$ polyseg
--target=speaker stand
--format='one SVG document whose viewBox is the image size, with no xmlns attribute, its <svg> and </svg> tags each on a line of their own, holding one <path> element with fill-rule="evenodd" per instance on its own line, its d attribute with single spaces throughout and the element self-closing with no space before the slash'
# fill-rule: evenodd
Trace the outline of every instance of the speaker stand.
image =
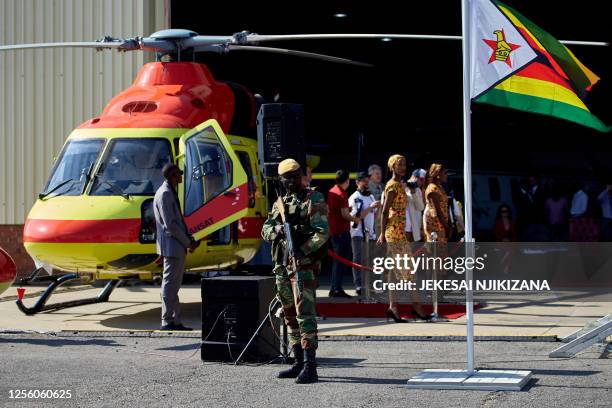
<svg viewBox="0 0 612 408">
<path fill-rule="evenodd" d="M 258 327 L 253 334 L 234 363 L 236 365 L 238 365 L 242 359 L 244 355 L 254 340 L 256 336 L 258 336 L 261 330 L 271 317 L 271 310 L 273 310 L 278 306 L 276 305 L 281 305 L 280 300 L 275 296 L 273 305 L 268 309 L 268 313 L 260 323 Z M 284 319 L 282 319 L 283 331 L 283 343 L 282 352 L 274 359 L 270 362 L 274 362 L 280 359 L 280 362 L 284 363 L 288 363 L 289 355 L 288 357 L 287 342 L 287 330 L 286 325 Z"/>
</svg>

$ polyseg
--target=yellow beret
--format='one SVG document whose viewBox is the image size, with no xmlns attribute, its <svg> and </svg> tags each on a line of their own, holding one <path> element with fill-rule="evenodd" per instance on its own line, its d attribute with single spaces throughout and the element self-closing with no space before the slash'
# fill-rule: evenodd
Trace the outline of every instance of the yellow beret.
<svg viewBox="0 0 612 408">
<path fill-rule="evenodd" d="M 278 174 L 281 175 L 301 169 L 300 168 L 300 166 L 298 162 L 293 159 L 286 159 L 282 161 L 281 161 L 278 166 Z"/>
</svg>

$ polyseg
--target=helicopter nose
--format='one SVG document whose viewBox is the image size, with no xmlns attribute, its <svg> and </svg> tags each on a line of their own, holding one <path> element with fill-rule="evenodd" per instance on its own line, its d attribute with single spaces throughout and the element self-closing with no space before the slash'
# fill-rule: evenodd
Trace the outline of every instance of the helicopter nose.
<svg viewBox="0 0 612 408">
<path fill-rule="evenodd" d="M 24 246 L 30 255 L 55 268 L 68 271 L 94 271 L 104 267 L 113 261 L 131 254 L 141 254 L 155 252 L 155 245 L 144 247 L 140 240 L 141 231 L 141 211 L 144 198 L 126 200 L 120 197 L 102 197 L 77 196 L 73 197 L 57 197 L 50 200 L 37 201 L 29 214 L 24 226 L 23 235 Z"/>
<path fill-rule="evenodd" d="M 52 220 L 28 219 L 24 228 L 24 246 L 30 255 L 56 268 L 69 271 L 94 271 L 128 255 L 145 251 L 139 242 L 140 219 L 102 220 Z M 153 245 L 152 252 L 156 251 Z"/>
</svg>

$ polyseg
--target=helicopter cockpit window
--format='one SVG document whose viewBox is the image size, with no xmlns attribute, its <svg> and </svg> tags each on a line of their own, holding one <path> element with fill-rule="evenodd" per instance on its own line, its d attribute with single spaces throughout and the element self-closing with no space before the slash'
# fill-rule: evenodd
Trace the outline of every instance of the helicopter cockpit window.
<svg viewBox="0 0 612 408">
<path fill-rule="evenodd" d="M 87 182 L 94 164 L 95 163 L 105 141 L 104 139 L 89 139 L 85 140 L 69 140 L 64 147 L 53 169 L 49 180 L 42 193 L 43 196 L 62 195 L 74 196 L 82 194 L 84 186 Z"/>
<path fill-rule="evenodd" d="M 165 139 L 143 138 L 124 138 L 112 140 L 95 177 L 90 194 L 99 196 L 118 195 L 153 195 L 163 182 L 162 168 L 166 163 L 170 163 L 172 159 L 170 143 Z"/>
<path fill-rule="evenodd" d="M 186 144 L 184 185 L 185 193 L 185 214 L 189 215 L 231 186 L 232 163 L 213 127 L 209 127 L 188 138 Z"/>
</svg>

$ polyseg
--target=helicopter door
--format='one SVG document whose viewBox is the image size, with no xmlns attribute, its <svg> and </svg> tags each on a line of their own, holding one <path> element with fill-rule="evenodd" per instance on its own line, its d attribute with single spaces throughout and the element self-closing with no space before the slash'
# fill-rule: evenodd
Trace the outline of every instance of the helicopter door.
<svg viewBox="0 0 612 408">
<path fill-rule="evenodd" d="M 247 176 L 231 146 L 216 120 L 211 119 L 194 128 L 181 136 L 179 146 L 179 166 L 184 172 L 184 181 L 179 188 L 179 194 L 184 198 L 183 205 L 186 224 L 191 234 L 198 240 L 227 225 L 245 216 L 248 210 L 249 198 Z"/>
</svg>

